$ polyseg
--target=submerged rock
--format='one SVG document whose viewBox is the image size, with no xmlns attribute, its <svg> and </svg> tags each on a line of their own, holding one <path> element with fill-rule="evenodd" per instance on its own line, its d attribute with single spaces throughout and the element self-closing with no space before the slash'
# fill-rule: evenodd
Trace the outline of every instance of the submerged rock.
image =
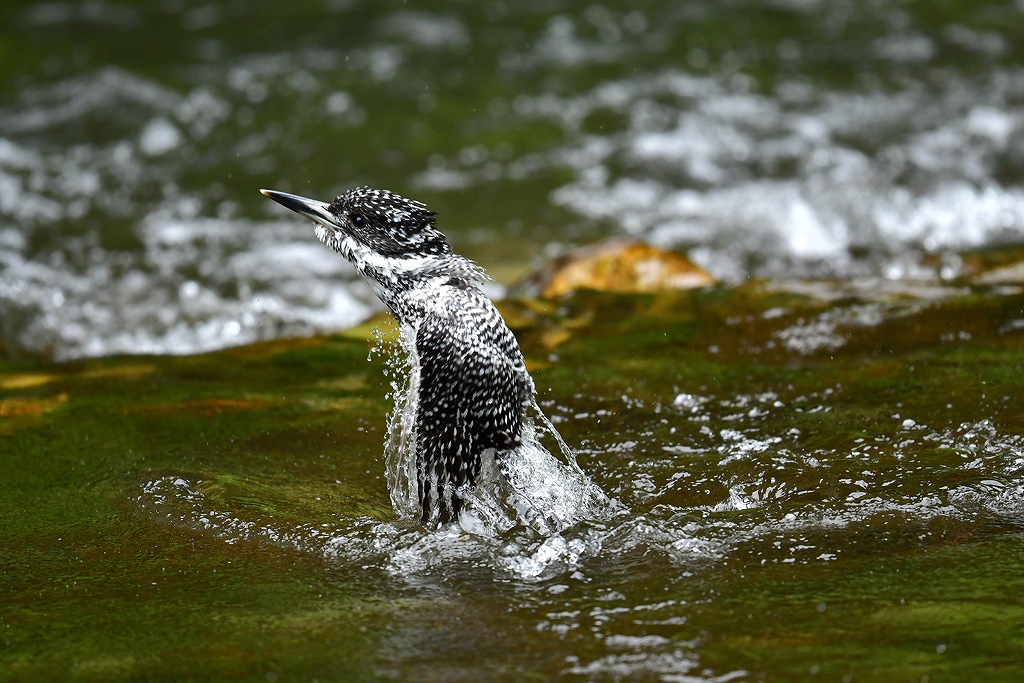
<svg viewBox="0 0 1024 683">
<path fill-rule="evenodd" d="M 645 293 L 710 286 L 718 282 L 712 275 L 682 255 L 632 240 L 612 239 L 571 251 L 527 278 L 517 289 L 519 294 L 544 298 L 556 298 L 573 291 L 584 289 L 630 293 Z"/>
</svg>

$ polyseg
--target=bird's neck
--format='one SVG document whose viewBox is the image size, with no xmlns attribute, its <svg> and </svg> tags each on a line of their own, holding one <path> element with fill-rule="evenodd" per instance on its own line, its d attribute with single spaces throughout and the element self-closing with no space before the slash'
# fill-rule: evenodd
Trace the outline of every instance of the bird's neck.
<svg viewBox="0 0 1024 683">
<path fill-rule="evenodd" d="M 453 253 L 402 257 L 384 256 L 349 237 L 345 237 L 331 244 L 352 263 L 382 301 L 392 312 L 400 324 L 411 326 L 417 325 L 429 307 L 437 302 L 438 297 L 451 296 L 452 288 L 479 290 L 481 284 L 489 279 L 485 271 L 469 259 Z"/>
</svg>

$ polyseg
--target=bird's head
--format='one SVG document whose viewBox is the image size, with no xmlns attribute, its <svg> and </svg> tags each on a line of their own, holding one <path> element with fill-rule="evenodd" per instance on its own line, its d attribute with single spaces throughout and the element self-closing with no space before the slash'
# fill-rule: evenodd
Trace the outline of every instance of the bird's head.
<svg viewBox="0 0 1024 683">
<path fill-rule="evenodd" d="M 389 259 L 399 259 L 446 255 L 452 253 L 444 235 L 435 226 L 435 212 L 429 210 L 420 202 L 408 199 L 391 191 L 357 187 L 342 194 L 329 203 L 275 190 L 260 190 L 264 195 L 317 223 L 317 236 L 326 244 L 347 255 L 344 243 L 346 236 L 370 252 Z"/>
<path fill-rule="evenodd" d="M 370 283 L 381 298 L 394 308 L 395 297 L 421 283 L 428 282 L 437 277 L 454 277 L 469 281 L 483 281 L 488 277 L 477 265 L 453 252 L 444 235 L 435 226 L 435 213 L 420 202 L 407 199 L 391 191 L 357 187 L 342 194 L 329 203 L 275 190 L 260 190 L 264 195 L 314 222 L 317 236 L 323 243 L 345 256 Z"/>
</svg>

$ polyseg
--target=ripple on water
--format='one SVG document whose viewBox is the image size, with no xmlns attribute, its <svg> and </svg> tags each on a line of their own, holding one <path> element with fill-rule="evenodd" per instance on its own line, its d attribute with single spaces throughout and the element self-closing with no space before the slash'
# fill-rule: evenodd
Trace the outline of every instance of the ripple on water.
<svg viewBox="0 0 1024 683">
<path fill-rule="evenodd" d="M 988 419 L 937 431 L 918 421 L 899 419 L 891 432 L 843 450 L 802 452 L 791 445 L 792 435 L 780 435 L 772 448 L 748 447 L 765 439 L 744 437 L 742 432 L 707 436 L 724 450 L 727 462 L 692 461 L 692 450 L 680 452 L 674 468 L 693 471 L 710 465 L 729 488 L 718 501 L 686 505 L 672 492 L 682 480 L 655 473 L 656 491 L 643 498 L 624 490 L 611 492 L 632 503 L 630 509 L 601 496 L 598 507 L 577 508 L 577 518 L 556 528 L 529 525 L 529 517 L 510 524 L 511 511 L 480 494 L 459 523 L 428 532 L 411 522 L 335 516 L 319 523 L 289 523 L 272 512 L 232 505 L 195 474 L 168 475 L 145 483 L 135 498 L 141 509 L 161 520 L 221 537 L 230 544 L 243 540 L 270 543 L 317 554 L 347 566 L 379 569 L 404 580 L 452 582 L 502 579 L 530 582 L 560 580 L 581 581 L 603 564 L 634 568 L 667 562 L 680 577 L 737 557 L 760 563 L 805 563 L 834 561 L 846 553 L 891 546 L 894 538 L 922 539 L 937 534 L 975 533 L 978 523 L 1024 527 L 1024 442 L 1019 436 L 1002 434 Z M 953 469 L 931 457 L 937 450 L 956 453 L 961 467 Z M 531 490 L 506 488 L 506 496 L 530 496 Z M 532 483 L 547 486 L 554 480 L 543 476 Z M 549 467 L 532 455 L 531 467 Z M 567 474 L 557 467 L 548 472 L 557 478 Z M 548 503 L 542 490 L 533 504 Z"/>
<path fill-rule="evenodd" d="M 144 509 L 173 523 L 214 533 L 228 541 L 260 540 L 314 552 L 363 566 L 376 566 L 402 576 L 431 575 L 446 576 L 459 566 L 473 571 L 486 567 L 497 573 L 532 582 L 568 572 L 599 552 L 604 534 L 601 524 L 623 510 L 580 470 L 574 455 L 536 403 L 524 422 L 521 445 L 503 456 L 500 468 L 492 454 L 484 454 L 479 486 L 463 492 L 467 503 L 457 523 L 424 533 L 414 521 L 419 515 L 416 480 L 415 424 L 418 373 L 409 359 L 415 348 L 411 330 L 405 329 L 394 342 L 381 331 L 374 351 L 387 357 L 395 408 L 389 419 L 385 459 L 392 502 L 402 522 L 384 522 L 361 519 L 331 523 L 287 525 L 268 514 L 253 510 L 244 516 L 225 507 L 226 499 L 211 499 L 207 491 L 216 493 L 216 487 L 204 487 L 197 477 L 169 476 L 147 482 L 137 500 Z"/>
</svg>

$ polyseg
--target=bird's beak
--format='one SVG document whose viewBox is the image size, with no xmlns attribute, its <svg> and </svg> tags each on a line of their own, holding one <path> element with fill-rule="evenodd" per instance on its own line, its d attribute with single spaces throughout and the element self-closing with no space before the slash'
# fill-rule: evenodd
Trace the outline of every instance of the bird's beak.
<svg viewBox="0 0 1024 683">
<path fill-rule="evenodd" d="M 329 210 L 329 204 L 324 202 L 284 192 L 274 190 L 260 189 L 262 194 L 289 209 L 305 217 L 330 228 L 339 229 L 343 227 Z"/>
</svg>

